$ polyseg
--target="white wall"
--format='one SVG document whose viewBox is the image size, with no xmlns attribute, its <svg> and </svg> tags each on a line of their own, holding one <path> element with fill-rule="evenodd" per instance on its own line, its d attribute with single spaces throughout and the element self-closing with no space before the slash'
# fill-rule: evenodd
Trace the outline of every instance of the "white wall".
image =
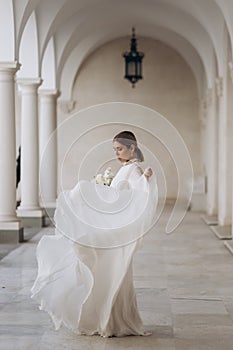
<svg viewBox="0 0 233 350">
<path fill-rule="evenodd" d="M 70 138 L 76 128 L 77 135 L 98 122 L 92 112 L 92 120 L 85 117 L 86 113 L 76 114 L 79 110 L 98 104 L 108 102 L 128 102 L 140 104 L 153 109 L 163 115 L 179 131 L 187 146 L 191 156 L 195 175 L 200 174 L 200 131 L 196 83 L 190 69 L 186 63 L 174 50 L 160 42 L 147 38 L 138 38 L 138 49 L 146 54 L 143 63 L 143 80 L 137 83 L 136 88 L 132 89 L 130 83 L 123 79 L 124 71 L 124 64 L 122 52 L 129 49 L 129 38 L 122 38 L 113 41 L 99 48 L 86 59 L 77 75 L 74 85 L 72 99 L 77 102 L 70 127 L 65 128 L 58 134 L 59 168 L 68 144 L 74 135 Z M 176 168 L 170 157 L 155 137 L 149 138 L 148 130 L 156 128 L 157 118 L 150 119 L 140 110 L 140 114 L 134 118 L 131 112 L 127 115 L 119 117 L 111 111 L 104 122 L 109 123 L 118 122 L 118 125 L 107 127 L 97 127 L 98 131 L 89 133 L 90 137 L 79 140 L 77 150 L 65 160 L 64 187 L 70 187 L 74 185 L 76 178 L 76 170 L 84 155 L 94 143 L 109 140 L 118 132 L 125 129 L 134 131 L 140 142 L 147 147 L 158 158 L 166 177 L 169 198 L 175 198 L 177 193 L 177 179 L 174 175 Z M 109 151 L 101 151 L 101 157 L 93 158 L 92 162 L 104 162 L 109 155 Z M 59 109 L 58 122 L 67 121 L 68 115 Z M 154 163 L 148 152 L 146 161 L 143 166 L 147 165 L 149 160 Z M 96 116 L 100 124 L 104 123 L 98 111 Z M 83 178 L 90 176 L 92 171 L 88 170 L 83 174 Z M 130 123 L 128 127 L 123 123 Z M 111 147 L 109 141 L 107 147 Z M 136 127 L 139 122 L 140 128 Z"/>
</svg>

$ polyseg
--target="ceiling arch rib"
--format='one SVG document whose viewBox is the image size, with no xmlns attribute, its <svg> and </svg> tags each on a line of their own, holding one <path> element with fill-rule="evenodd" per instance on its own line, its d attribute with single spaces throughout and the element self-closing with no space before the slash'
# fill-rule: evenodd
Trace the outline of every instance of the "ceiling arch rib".
<svg viewBox="0 0 233 350">
<path fill-rule="evenodd" d="M 92 11 L 93 5 L 100 2 L 104 0 L 79 0 L 77 3 L 77 0 L 62 0 L 62 6 L 58 7 L 56 3 L 56 9 L 53 9 L 52 6 L 55 3 L 51 3 L 49 10 L 51 13 L 51 17 L 56 11 L 56 16 L 54 16 L 52 21 L 45 21 L 45 17 L 42 17 L 44 21 L 44 28 L 43 43 L 40 55 L 40 59 L 42 60 L 47 45 L 51 37 L 55 35 L 56 31 L 59 30 L 60 26 L 64 25 L 64 23 L 68 24 L 70 27 L 70 23 L 73 19 L 73 21 L 79 22 L 88 10 Z M 43 16 L 43 7 L 40 10 L 41 15 L 38 17 Z M 48 10 L 46 7 L 46 11 Z"/>
<path fill-rule="evenodd" d="M 62 56 L 65 50 L 66 50 L 66 46 L 72 36 L 74 31 L 76 30 L 77 26 L 82 26 L 82 22 L 83 22 L 80 18 L 78 21 L 74 15 L 68 22 L 66 22 L 64 26 L 57 31 L 55 36 L 54 38 L 56 46 L 56 56 L 57 62 L 61 62 L 62 60 Z"/>
<path fill-rule="evenodd" d="M 189 0 L 180 0 L 175 3 L 170 0 L 159 0 L 147 1 L 146 5 L 140 1 L 136 0 L 135 1 L 133 10 L 130 1 L 117 2 L 102 0 L 81 0 L 77 2 L 77 0 L 58 0 L 55 2 L 50 1 L 28 0 L 27 10 L 33 4 L 36 8 L 39 27 L 39 35 L 42 51 L 46 49 L 47 42 L 49 41 L 51 33 L 56 33 L 56 45 L 59 49 L 59 39 L 57 34 L 58 24 L 61 28 L 63 22 L 70 22 L 72 12 L 76 18 L 76 24 L 79 17 L 85 18 L 89 26 L 85 26 L 87 36 L 89 27 L 102 20 L 101 15 L 105 15 L 104 20 L 109 17 L 109 26 L 111 29 L 111 18 L 118 19 L 118 27 L 121 27 L 122 23 L 127 24 L 127 33 L 128 31 L 128 23 L 141 21 L 142 16 L 145 23 L 150 22 L 155 22 L 164 27 L 166 26 L 171 30 L 179 35 L 186 34 L 185 39 L 189 41 L 195 48 L 199 45 L 198 51 L 204 63 L 208 61 L 207 67 L 209 72 L 207 75 L 209 85 L 210 84 L 211 68 L 213 52 L 211 50 L 212 43 L 211 38 L 205 29 L 195 17 L 197 11 L 190 10 L 190 4 L 193 3 Z M 70 39 L 62 52 L 58 50 L 57 53 L 60 53 L 60 63 L 62 62 L 58 68 L 63 67 L 67 58 L 77 44 L 85 37 L 85 33 L 79 25 L 77 31 L 84 33 L 76 40 L 75 46 Z M 109 29 L 103 26 L 102 30 L 107 30 Z M 91 29 L 95 32 L 95 25 Z M 182 3 L 182 8 L 177 6 Z M 197 0 L 200 7 L 201 2 Z M 189 4 L 185 8 L 185 3 Z M 127 11 L 128 7 L 132 11 Z M 207 12 L 204 17 L 208 17 Z M 178 31 L 176 28 L 178 24 Z"/>
<path fill-rule="evenodd" d="M 43 79 L 43 83 L 41 87 L 41 89 L 52 90 L 56 90 L 57 86 L 56 77 L 56 64 L 55 53 L 54 42 L 54 38 L 52 37 L 47 45 L 42 64 L 42 71 L 41 69 Z"/>
<path fill-rule="evenodd" d="M 39 53 L 38 44 L 38 39 L 37 26 L 36 19 L 34 11 L 28 20 L 23 33 L 20 45 L 19 52 L 19 60 L 21 65 L 21 69 L 17 73 L 17 77 L 24 78 L 36 78 L 40 77 L 40 70 L 38 58 L 38 51 Z M 30 56 L 28 53 L 28 48 L 30 48 Z"/>
<path fill-rule="evenodd" d="M 216 6 L 215 2 L 211 0 L 199 0 L 196 2 L 192 2 L 196 9 L 196 15 L 199 19 L 200 23 L 206 28 L 206 30 L 211 38 L 215 52 L 217 67 L 217 74 L 222 77 L 225 65 L 225 45 L 223 39 L 225 28 L 225 23 L 222 11 L 220 11 L 218 6 Z"/>
<path fill-rule="evenodd" d="M 200 25 L 195 22 L 190 24 L 190 18 L 186 19 L 190 27 L 189 32 L 185 31 L 180 23 L 179 17 L 176 16 L 176 22 L 168 21 L 168 17 L 165 21 L 162 17 L 162 13 L 157 11 L 157 17 L 150 18 L 150 23 L 156 22 L 156 23 L 160 22 L 160 27 L 162 27 L 165 22 L 166 27 L 173 32 L 178 32 L 176 33 L 191 43 L 195 48 L 201 57 L 204 64 L 207 75 L 208 85 L 211 86 L 213 81 L 212 73 L 213 47 L 210 39 L 208 35 Z M 109 28 L 113 28 L 114 24 L 112 20 L 110 26 L 108 22 L 104 23 L 102 22 L 100 26 L 95 28 L 89 29 L 88 22 L 84 19 L 82 24 L 77 26 L 65 46 L 62 53 L 57 52 L 57 56 L 61 57 L 58 63 L 58 81 L 60 80 L 61 72 L 69 55 L 78 44 L 83 41 L 85 37 L 89 36 L 89 40 L 91 40 L 91 33 L 104 32 L 108 32 Z M 120 27 L 117 19 L 115 22 L 116 33 L 114 33 L 115 38 L 117 32 L 119 36 L 125 36 L 125 33 L 128 32 L 128 24 L 129 19 L 128 18 L 123 22 L 122 20 Z M 144 24 L 149 22 L 147 12 L 145 16 L 142 13 L 138 19 L 135 15 L 131 17 L 131 22 L 137 23 L 137 27 L 142 33 Z M 56 33 L 56 42 L 60 42 L 59 33 L 65 29 L 60 27 L 60 31 Z M 81 51 L 78 55 L 84 56 Z M 153 33 L 149 35 L 149 36 L 153 37 Z M 111 41 L 111 38 L 107 39 Z M 179 30 L 176 28 L 180 27 Z M 144 23 L 143 18 L 145 18 Z"/>
<path fill-rule="evenodd" d="M 21 40 L 26 24 L 36 7 L 40 1 L 41 0 L 25 0 L 17 1 L 19 0 L 14 0 L 16 30 L 17 35 L 16 50 L 16 56 L 18 60 L 19 54 L 19 49 Z"/>
<path fill-rule="evenodd" d="M 40 56 L 42 56 L 50 39 L 55 33 L 62 23 L 69 20 L 74 12 L 77 16 L 82 16 L 82 11 L 95 13 L 106 8 L 112 9 L 112 15 L 115 16 L 115 11 L 114 6 L 121 9 L 120 14 L 132 11 L 121 11 L 128 8 L 132 9 L 129 0 L 124 0 L 124 2 L 117 2 L 98 0 L 58 0 L 54 1 L 36 0 L 14 0 L 14 4 L 16 17 L 16 32 L 18 32 L 17 49 L 17 53 L 24 26 L 32 11 L 36 8 L 38 21 L 39 35 L 41 46 Z M 151 12 L 155 13 L 162 6 L 166 6 L 173 14 L 170 18 L 174 17 L 174 9 L 178 9 L 185 13 L 187 13 L 201 23 L 211 37 L 215 49 L 219 70 L 222 65 L 221 54 L 223 50 L 219 49 L 219 45 L 221 45 L 221 31 L 219 30 L 223 21 L 223 13 L 225 16 L 230 33 L 230 37 L 233 38 L 233 27 L 232 23 L 233 3 L 226 0 L 198 0 L 194 2 L 191 0 L 179 0 L 174 2 L 174 0 L 149 0 L 145 3 L 135 0 L 134 6 L 141 14 L 141 10 L 146 8 Z"/>
<path fill-rule="evenodd" d="M 219 75 L 222 75 L 225 63 L 224 60 L 224 50 L 225 48 L 222 39 L 225 27 L 223 12 L 220 9 L 213 0 L 195 0 L 197 1 L 189 0 L 181 0 L 174 2 L 174 0 L 157 0 L 168 6 L 173 6 L 192 17 L 203 27 L 208 34 L 211 39 L 215 52 L 217 62 L 218 72 Z"/>
<path fill-rule="evenodd" d="M 208 67 L 212 52 L 212 46 L 208 36 L 205 31 L 201 29 L 199 25 L 197 30 L 195 31 L 195 23 L 191 23 L 191 18 L 187 19 L 190 29 L 184 33 L 184 28 L 180 24 L 180 20 L 176 15 L 176 21 L 168 21 L 168 18 L 160 18 L 166 13 L 157 12 L 155 17 L 154 15 L 149 20 L 147 12 L 143 17 L 141 13 L 140 19 L 133 15 L 131 18 L 131 22 L 140 23 L 139 30 L 142 31 L 144 23 L 148 23 L 153 24 L 154 22 L 162 27 L 166 26 L 169 29 L 181 35 L 183 34 L 188 41 L 195 46 L 200 54 L 204 52 L 208 62 Z M 78 26 L 70 38 L 68 45 L 70 49 L 71 47 L 75 47 L 78 42 L 85 38 L 85 34 L 90 32 L 89 24 L 84 20 L 82 24 Z M 102 22 L 100 26 L 96 26 L 96 28 L 92 28 L 92 32 L 101 31 L 106 31 L 109 29 L 108 22 L 104 23 Z M 119 28 L 119 23 L 115 20 L 118 31 L 124 26 L 125 30 L 125 33 L 128 32 L 128 17 L 124 23 L 121 22 L 121 28 Z M 66 47 L 63 54 L 63 56 L 67 55 L 65 54 Z M 113 21 L 111 21 L 111 26 L 113 26 Z M 73 45 L 70 45 L 70 42 L 73 42 Z"/>
<path fill-rule="evenodd" d="M 223 14 L 227 29 L 228 29 L 230 40 L 232 56 L 232 61 L 233 59 L 233 3 L 232 1 L 222 0 L 214 0 L 217 5 L 222 12 Z"/>
<path fill-rule="evenodd" d="M 61 9 L 66 2 L 66 0 L 57 0 L 55 1 L 41 1 L 35 9 L 38 22 L 39 26 L 38 27 L 38 32 L 40 40 L 40 53 L 39 51 L 40 59 L 41 60 L 42 51 L 45 52 L 46 48 L 44 44 L 45 41 L 48 35 L 47 36 L 51 23 L 54 23 L 54 19 L 56 19 Z M 52 36 L 52 34 L 46 42 L 46 47 Z"/>
<path fill-rule="evenodd" d="M 60 84 L 62 94 L 61 97 L 63 99 L 71 99 L 73 84 L 79 68 L 88 55 L 104 44 L 119 37 L 114 37 L 114 30 L 113 33 L 108 33 L 108 35 L 102 36 L 97 35 L 93 38 L 87 38 L 82 41 L 72 52 L 66 62 L 64 68 L 62 72 Z M 161 28 L 154 26 L 154 32 L 156 33 L 152 38 L 151 32 L 151 28 L 149 32 L 145 30 L 140 34 L 145 37 L 149 37 L 156 40 L 157 39 L 162 41 L 166 44 L 174 49 L 180 54 L 190 67 L 195 77 L 197 84 L 198 94 L 200 98 L 202 91 L 202 84 L 204 77 L 204 71 L 202 63 L 200 58 L 194 48 L 185 40 L 181 37 L 165 28 Z"/>
</svg>

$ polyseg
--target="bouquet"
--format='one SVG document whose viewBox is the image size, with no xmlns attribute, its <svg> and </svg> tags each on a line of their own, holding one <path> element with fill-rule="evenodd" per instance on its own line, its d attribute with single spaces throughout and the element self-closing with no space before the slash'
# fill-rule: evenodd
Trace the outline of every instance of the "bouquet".
<svg viewBox="0 0 233 350">
<path fill-rule="evenodd" d="M 94 177 L 94 181 L 92 182 L 95 182 L 97 184 L 101 184 L 105 185 L 110 186 L 111 183 L 114 177 L 114 173 L 113 175 L 111 167 L 108 167 L 104 172 L 104 174 L 98 174 Z"/>
</svg>

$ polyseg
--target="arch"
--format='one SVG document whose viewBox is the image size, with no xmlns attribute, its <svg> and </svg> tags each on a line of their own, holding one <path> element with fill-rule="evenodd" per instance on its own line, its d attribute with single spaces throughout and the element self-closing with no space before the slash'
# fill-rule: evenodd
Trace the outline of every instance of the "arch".
<svg viewBox="0 0 233 350">
<path fill-rule="evenodd" d="M 51 37 L 55 35 L 57 30 L 65 23 L 70 27 L 72 20 L 73 15 L 73 25 L 80 21 L 79 16 L 81 17 L 85 9 L 93 6 L 93 0 L 79 0 L 77 3 L 77 0 L 62 0 L 60 4 L 56 2 L 51 3 L 50 8 L 51 9 L 53 16 L 56 12 L 56 16 L 50 21 L 44 22 L 44 26 L 43 45 L 41 49 L 41 59 L 43 58 L 44 52 L 49 41 Z M 98 0 L 99 3 L 103 0 Z M 98 2 L 95 0 L 95 4 Z M 44 15 L 42 18 L 44 19 Z"/>
<path fill-rule="evenodd" d="M 172 19 L 173 20 L 168 20 L 166 9 L 162 6 L 159 11 L 158 7 L 156 14 L 141 11 L 139 19 L 135 14 L 131 12 L 131 22 L 135 21 L 140 32 L 145 32 L 144 27 L 157 29 L 158 28 L 162 28 L 175 33 L 192 45 L 201 58 L 204 66 L 207 80 L 207 85 L 211 87 L 213 84 L 213 78 L 214 50 L 211 39 L 208 34 L 200 24 L 196 22 L 194 18 L 186 15 L 185 20 L 181 21 L 179 17 L 182 12 L 174 13 Z M 87 21 L 83 17 L 83 22 L 78 24 L 73 32 L 70 36 L 69 41 L 60 46 L 60 50 L 63 50 L 61 54 L 58 50 L 57 55 L 59 57 L 58 64 L 58 83 L 61 82 L 62 71 L 70 54 L 77 46 L 80 50 L 76 49 L 77 58 L 81 65 L 79 57 L 86 57 L 87 51 L 84 55 L 85 43 L 86 40 L 86 50 L 91 50 L 91 42 L 96 48 L 98 44 L 109 41 L 117 37 L 125 36 L 126 31 L 128 31 L 128 18 L 123 20 L 120 27 L 117 19 L 118 17 L 116 13 L 116 19 L 111 21 L 111 29 L 109 32 L 109 22 L 108 18 L 101 22 L 101 32 L 98 25 L 94 28 L 89 28 Z M 144 36 L 148 36 L 153 38 L 160 39 L 158 34 L 149 33 L 148 34 L 148 28 Z M 59 44 L 60 40 L 60 33 L 64 30 L 63 26 L 56 35 L 56 39 Z M 186 27 L 184 31 L 184 23 L 186 23 Z M 156 27 L 153 23 L 157 23 Z"/>
<path fill-rule="evenodd" d="M 38 56 L 39 48 L 37 26 L 35 12 L 33 12 L 27 22 L 21 39 L 19 50 L 19 60 L 22 65 L 21 70 L 17 73 L 18 77 L 29 78 L 27 77 L 33 78 L 37 78 L 40 76 L 39 61 L 39 54 Z M 30 52 L 28 51 L 30 47 Z"/>
<path fill-rule="evenodd" d="M 207 84 L 210 88 L 213 84 L 213 68 L 215 57 L 218 65 L 218 75 L 221 75 L 224 68 L 224 50 L 222 41 L 222 37 L 224 30 L 224 19 L 225 19 L 232 43 L 233 39 L 233 23 L 232 19 L 233 7 L 233 3 L 226 0 L 210 0 L 194 2 L 191 0 L 180 0 L 174 3 L 174 0 L 148 0 L 146 7 L 140 0 L 134 0 L 134 8 L 129 0 L 120 2 L 116 2 L 108 0 L 78 0 L 60 0 L 53 2 L 46 2 L 38 0 L 14 0 L 14 6 L 17 6 L 16 16 L 16 28 L 18 33 L 17 40 L 19 46 L 20 36 L 22 35 L 23 29 L 31 12 L 35 9 L 38 24 L 40 59 L 40 65 L 42 65 L 43 56 L 47 46 L 53 35 L 56 45 L 56 60 L 58 63 L 58 80 L 60 80 L 62 70 L 66 61 L 76 46 L 83 42 L 84 38 L 88 35 L 91 41 L 90 31 L 94 32 L 99 30 L 95 24 L 99 22 L 106 23 L 105 28 L 112 26 L 112 22 L 118 17 L 118 26 L 115 26 L 116 33 L 113 38 L 108 37 L 105 42 L 124 35 L 128 29 L 125 25 L 133 21 L 137 24 L 141 21 L 141 30 L 148 22 L 159 26 L 176 33 L 187 40 L 197 51 L 203 63 L 206 72 Z M 102 22 L 101 19 L 103 13 L 107 14 Z M 183 55 L 185 55 L 187 60 L 189 55 L 183 51 Z M 121 30 L 121 24 L 125 29 L 124 34 Z M 74 35 L 77 39 L 76 42 L 72 39 Z M 198 38 L 201 40 L 202 44 L 198 44 Z M 17 14 L 20 8 L 20 15 Z"/>
<path fill-rule="evenodd" d="M 61 98 L 67 100 L 71 99 L 72 90 L 74 81 L 78 71 L 81 65 L 86 58 L 94 51 L 99 47 L 116 38 L 108 40 L 107 38 L 100 38 L 96 36 L 93 40 L 93 42 L 88 38 L 78 45 L 72 52 L 65 64 L 61 75 L 61 79 L 59 84 L 61 91 Z M 143 31 L 144 37 L 151 37 L 152 39 L 157 39 L 162 41 L 166 44 L 171 47 L 179 53 L 190 67 L 195 77 L 197 85 L 198 92 L 199 98 L 202 94 L 202 84 L 204 72 L 203 66 L 200 58 L 194 48 L 186 41 L 175 33 L 167 30 L 163 28 L 160 28 L 160 32 L 156 30 L 157 35 L 153 37 L 150 35 L 146 35 L 146 32 Z"/>
<path fill-rule="evenodd" d="M 41 72 L 42 72 L 43 83 L 41 86 L 42 89 L 56 89 L 57 86 L 56 81 L 56 64 L 55 55 L 54 38 L 52 37 L 49 42 L 46 48 L 46 50 L 43 57 L 42 66 Z"/>
<path fill-rule="evenodd" d="M 23 1 L 14 0 L 14 4 L 16 15 L 16 28 L 17 32 L 16 49 L 16 56 L 18 59 L 19 55 L 19 50 L 22 37 L 24 30 L 28 20 L 36 8 L 40 1 L 41 0 L 21 0 Z"/>
<path fill-rule="evenodd" d="M 218 6 L 222 13 L 223 14 L 227 29 L 229 33 L 232 55 L 233 57 L 233 3 L 232 1 L 220 0 L 214 0 L 217 6 Z"/>
<path fill-rule="evenodd" d="M 174 0 L 157 0 L 170 6 L 173 6 L 192 17 L 203 27 L 208 34 L 211 40 L 215 52 L 217 63 L 218 71 L 218 75 L 222 76 L 224 68 L 224 58 L 225 60 L 224 51 L 224 44 L 222 41 L 222 37 L 224 34 L 225 26 L 223 13 L 217 5 L 211 0 L 200 1 L 198 2 L 190 0 L 182 0 L 174 4 Z"/>
</svg>

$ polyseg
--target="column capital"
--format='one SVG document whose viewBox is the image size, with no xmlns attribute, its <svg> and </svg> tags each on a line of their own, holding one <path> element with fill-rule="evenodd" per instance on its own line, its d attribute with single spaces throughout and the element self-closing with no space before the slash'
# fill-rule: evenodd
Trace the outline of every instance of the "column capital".
<svg viewBox="0 0 233 350">
<path fill-rule="evenodd" d="M 231 60 L 228 64 L 231 78 L 233 84 L 233 63 Z"/>
<path fill-rule="evenodd" d="M 216 87 L 216 92 L 218 97 L 222 97 L 223 95 L 223 78 L 221 77 L 219 77 L 215 79 Z"/>
<path fill-rule="evenodd" d="M 14 62 L 0 62 L 0 81 L 3 82 L 14 82 L 14 78 L 15 74 L 20 68 L 21 65 L 16 61 Z"/>
<path fill-rule="evenodd" d="M 38 87 L 42 84 L 42 79 L 40 78 L 17 78 L 17 83 L 21 85 L 22 86 L 27 86 L 31 85 L 34 86 L 34 85 Z"/>
<path fill-rule="evenodd" d="M 60 95 L 60 91 L 57 89 L 41 89 L 37 91 L 39 92 L 38 93 L 40 97 L 51 97 L 58 98 Z"/>
<path fill-rule="evenodd" d="M 26 93 L 33 93 L 37 92 L 38 87 L 42 84 L 42 79 L 40 78 L 17 78 L 17 83 L 19 87 L 19 92 L 23 94 Z"/>
<path fill-rule="evenodd" d="M 20 65 L 17 61 L 13 61 L 11 62 L 0 62 L 0 72 L 8 72 L 13 74 L 20 69 L 21 63 Z"/>
</svg>

